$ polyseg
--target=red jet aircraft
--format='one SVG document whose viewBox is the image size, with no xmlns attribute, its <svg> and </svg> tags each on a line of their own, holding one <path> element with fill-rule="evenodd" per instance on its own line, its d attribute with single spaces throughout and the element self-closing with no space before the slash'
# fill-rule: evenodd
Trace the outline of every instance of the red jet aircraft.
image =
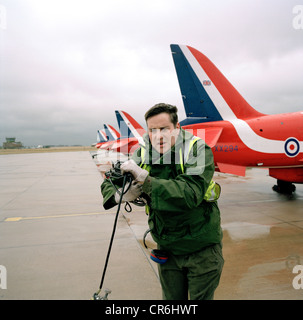
<svg viewBox="0 0 303 320">
<path fill-rule="evenodd" d="M 260 113 L 250 106 L 247 102 L 208 58 L 200 52 L 192 47 L 181 45 L 170 45 L 180 87 L 187 118 L 179 123 L 183 128 L 190 131 L 204 139 L 212 147 L 216 169 L 221 172 L 244 176 L 247 167 L 260 167 L 269 169 L 269 175 L 277 180 L 277 185 L 272 189 L 282 193 L 292 193 L 295 189 L 294 183 L 303 183 L 303 111 L 299 112 L 270 115 Z"/>
<path fill-rule="evenodd" d="M 106 133 L 108 140 L 101 145 L 100 148 L 101 149 L 110 151 L 113 144 L 114 144 L 116 140 L 120 137 L 120 134 L 113 126 L 104 124 L 105 133 Z"/>
<path fill-rule="evenodd" d="M 125 154 L 131 154 L 140 146 L 138 145 L 144 141 L 142 137 L 145 132 L 145 129 L 131 116 L 127 112 L 123 111 L 116 110 L 115 112 L 121 136 L 111 145 L 111 150 Z"/>
<path fill-rule="evenodd" d="M 97 147 L 95 148 L 99 148 L 108 140 L 106 135 L 104 131 L 100 130 L 98 130 L 97 133 L 97 143 L 93 144 L 93 146 Z"/>
</svg>

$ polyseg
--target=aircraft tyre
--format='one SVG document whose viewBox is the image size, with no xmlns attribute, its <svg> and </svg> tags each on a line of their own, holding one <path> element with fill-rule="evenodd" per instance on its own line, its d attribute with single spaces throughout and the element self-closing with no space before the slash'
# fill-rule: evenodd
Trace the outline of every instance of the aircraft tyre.
<svg viewBox="0 0 303 320">
<path fill-rule="evenodd" d="M 281 180 L 277 180 L 277 185 L 274 185 L 272 189 L 277 192 L 283 194 L 291 194 L 296 191 L 296 186 L 290 182 L 285 181 Z"/>
</svg>

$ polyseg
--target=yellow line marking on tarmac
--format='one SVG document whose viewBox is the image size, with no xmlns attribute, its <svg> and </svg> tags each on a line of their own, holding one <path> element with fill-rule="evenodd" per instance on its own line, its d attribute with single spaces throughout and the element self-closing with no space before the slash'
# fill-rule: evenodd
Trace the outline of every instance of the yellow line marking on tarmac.
<svg viewBox="0 0 303 320">
<path fill-rule="evenodd" d="M 26 220 L 45 219 L 57 218 L 68 217 L 84 216 L 95 215 L 99 215 L 108 213 L 106 212 L 100 212 L 98 213 L 87 213 L 71 214 L 53 215 L 44 216 L 28 217 L 15 217 L 7 218 L 3 221 L 6 222 L 17 222 L 22 220 Z"/>
</svg>

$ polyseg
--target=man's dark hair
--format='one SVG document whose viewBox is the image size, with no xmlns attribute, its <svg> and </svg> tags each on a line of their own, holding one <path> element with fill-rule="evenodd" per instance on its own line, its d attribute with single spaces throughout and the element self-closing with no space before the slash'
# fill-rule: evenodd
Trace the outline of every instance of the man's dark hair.
<svg viewBox="0 0 303 320">
<path fill-rule="evenodd" d="M 166 113 L 170 115 L 170 119 L 171 121 L 174 125 L 175 128 L 178 122 L 178 117 L 177 113 L 178 111 L 177 107 L 172 105 L 163 103 L 159 103 L 149 109 L 145 114 L 145 121 L 146 121 L 151 117 L 152 117 L 161 113 Z"/>
</svg>

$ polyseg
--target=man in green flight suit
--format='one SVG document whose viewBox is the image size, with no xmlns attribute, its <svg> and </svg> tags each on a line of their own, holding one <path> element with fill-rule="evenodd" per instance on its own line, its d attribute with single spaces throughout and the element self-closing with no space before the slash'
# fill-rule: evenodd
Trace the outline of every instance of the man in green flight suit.
<svg viewBox="0 0 303 320">
<path fill-rule="evenodd" d="M 162 103 L 156 105 L 147 111 L 145 115 L 148 131 L 144 138 L 144 145 L 135 151 L 131 159 L 121 165 L 122 173 L 129 172 L 133 175 L 134 180 L 130 188 L 123 197 L 123 201 L 133 201 L 139 196 L 143 196 L 147 202 L 146 210 L 148 215 L 148 222 L 151 234 L 159 249 L 164 251 L 168 257 L 167 261 L 158 265 L 159 274 L 162 288 L 163 299 L 170 300 L 196 300 L 213 299 L 215 290 L 218 286 L 224 262 L 222 255 L 222 235 L 220 213 L 217 203 L 220 191 L 218 185 L 212 181 L 214 170 L 213 154 L 210 148 L 203 140 L 180 128 L 176 107 Z M 120 195 L 106 178 L 101 186 L 104 208 L 108 209 L 118 204 Z"/>
</svg>

